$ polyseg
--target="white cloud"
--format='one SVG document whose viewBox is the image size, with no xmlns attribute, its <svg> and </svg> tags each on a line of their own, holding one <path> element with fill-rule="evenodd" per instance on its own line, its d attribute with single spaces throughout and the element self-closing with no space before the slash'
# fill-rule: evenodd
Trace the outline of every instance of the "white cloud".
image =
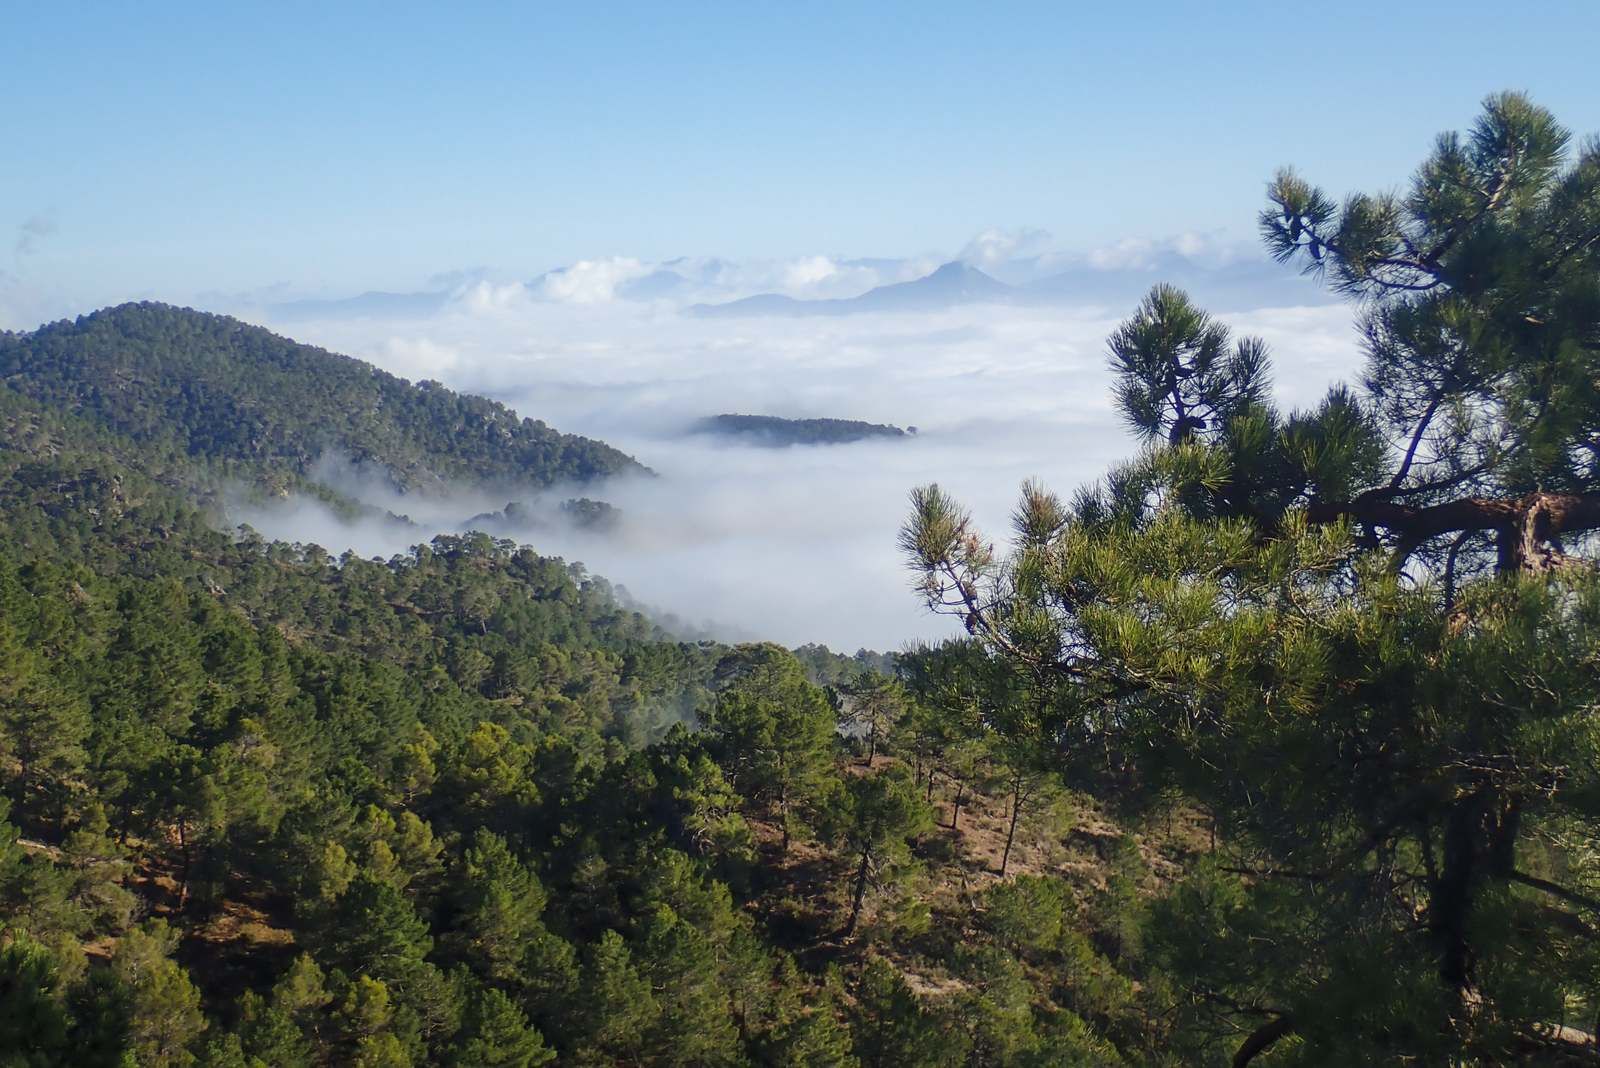
<svg viewBox="0 0 1600 1068">
<path fill-rule="evenodd" d="M 1210 243 L 1203 237 L 1196 233 L 1190 232 L 1181 234 L 1172 239 L 1172 246 L 1175 251 L 1188 258 L 1195 258 L 1209 251 L 1211 247 Z"/>
<path fill-rule="evenodd" d="M 837 275 L 840 268 L 827 256 L 810 256 L 788 263 L 784 273 L 784 290 L 806 290 Z"/>
<path fill-rule="evenodd" d="M 429 290 L 456 290 L 484 280 L 497 280 L 498 273 L 485 266 L 479 266 L 436 272 L 427 278 L 425 284 Z"/>
<path fill-rule="evenodd" d="M 625 282 L 649 273 L 653 267 L 635 258 L 612 257 L 601 259 L 580 261 L 564 268 L 547 273 L 540 281 L 540 295 L 547 299 L 563 303 L 586 304 L 607 302 L 615 299 L 617 287 Z"/>
<path fill-rule="evenodd" d="M 1091 250 L 1086 258 L 1090 266 L 1100 270 L 1145 270 L 1157 267 L 1167 258 L 1176 256 L 1202 267 L 1222 267 L 1257 251 L 1258 246 L 1231 239 L 1219 232 L 1203 233 L 1190 231 L 1158 239 L 1131 237 Z"/>
<path fill-rule="evenodd" d="M 1098 270 L 1118 270 L 1146 268 L 1152 266 L 1159 246 L 1151 240 L 1138 238 L 1126 238 L 1109 245 L 1100 247 L 1090 251 L 1087 257 L 1089 264 Z"/>
<path fill-rule="evenodd" d="M 453 295 L 453 302 L 460 309 L 472 314 L 490 314 L 508 311 L 527 304 L 531 298 L 528 286 L 518 282 L 502 283 L 480 280 L 457 289 Z"/>
<path fill-rule="evenodd" d="M 1051 237 L 1047 231 L 1034 228 L 1022 228 L 1011 230 L 989 228 L 976 235 L 960 252 L 956 258 L 973 266 L 983 269 L 992 269 L 1012 259 L 1040 254 L 1047 246 Z"/>
<path fill-rule="evenodd" d="M 447 378 L 456 372 L 461 362 L 461 355 L 457 349 L 422 336 L 392 336 L 379 341 L 377 351 L 382 354 L 372 361 L 390 372 L 413 381 Z"/>
<path fill-rule="evenodd" d="M 695 285 L 690 295 L 691 301 L 722 301 L 759 293 L 775 292 L 803 299 L 822 299 L 853 296 L 886 282 L 902 280 L 898 269 L 883 270 L 884 265 L 899 268 L 904 261 L 888 260 L 868 266 L 818 254 L 786 259 L 761 259 L 737 261 L 718 260 L 676 265 L 676 269 Z"/>
</svg>

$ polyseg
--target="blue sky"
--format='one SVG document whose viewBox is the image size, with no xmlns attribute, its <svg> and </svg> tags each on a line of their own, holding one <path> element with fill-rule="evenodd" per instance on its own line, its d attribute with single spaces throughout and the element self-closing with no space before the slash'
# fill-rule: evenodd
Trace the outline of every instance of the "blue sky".
<svg viewBox="0 0 1600 1068">
<path fill-rule="evenodd" d="M 1465 126 L 1488 91 L 1525 88 L 1580 134 L 1600 131 L 1600 3 L 1540 2 L 1529 13 L 1500 3 L 1191 4 L 874 4 L 446 5 L 384 4 L 7 4 L 0 54 L 0 233 L 0 269 L 12 282 L 87 305 L 119 299 L 288 283 L 298 291 L 415 287 L 432 273 L 479 265 L 528 274 L 581 257 L 877 255 L 954 251 L 985 226 L 1046 228 L 1067 249 L 1200 230 L 1249 239 L 1264 180 L 1288 162 L 1336 191 L 1399 184 L 1441 129 Z"/>
</svg>

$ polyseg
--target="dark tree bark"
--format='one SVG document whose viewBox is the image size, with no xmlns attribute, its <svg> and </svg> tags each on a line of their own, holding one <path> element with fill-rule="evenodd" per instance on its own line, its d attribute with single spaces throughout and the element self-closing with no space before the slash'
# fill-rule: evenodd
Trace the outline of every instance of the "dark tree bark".
<svg viewBox="0 0 1600 1068">
<path fill-rule="evenodd" d="M 790 847 L 791 836 L 787 792 L 786 788 L 780 790 L 778 802 L 779 816 L 782 829 L 780 852 L 786 854 Z"/>
<path fill-rule="evenodd" d="M 1445 825 L 1439 873 L 1430 890 L 1428 924 L 1439 954 L 1438 968 L 1441 982 L 1461 1001 L 1472 985 L 1473 957 L 1467 938 L 1466 925 L 1471 903 L 1473 885 L 1479 873 L 1479 852 L 1485 804 L 1481 795 L 1475 794 L 1456 803 Z"/>
<path fill-rule="evenodd" d="M 1294 1032 L 1295 1026 L 1292 1017 L 1284 1015 L 1270 1021 L 1251 1033 L 1236 1052 L 1232 1060 L 1232 1068 L 1244 1068 L 1257 1056 L 1281 1039 Z"/>
<path fill-rule="evenodd" d="M 176 825 L 181 855 L 181 864 L 176 911 L 181 912 L 185 910 L 188 898 L 190 876 L 192 865 L 191 849 L 187 833 L 186 820 L 180 817 Z"/>
<path fill-rule="evenodd" d="M 1013 779 L 1012 802 L 1007 836 L 1002 856 L 1002 860 L 999 870 L 999 876 L 1004 877 L 1008 867 L 1009 857 L 1012 849 L 1022 803 L 1022 779 L 1020 775 Z"/>
<path fill-rule="evenodd" d="M 1443 843 L 1437 872 L 1429 880 L 1428 926 L 1438 948 L 1440 980 L 1463 1003 L 1476 984 L 1475 971 L 1476 957 L 1468 937 L 1468 921 L 1479 889 L 1485 879 L 1515 880 L 1515 849 L 1520 831 L 1521 799 L 1506 796 L 1486 786 L 1456 802 L 1443 827 Z"/>
<path fill-rule="evenodd" d="M 862 853 L 857 871 L 854 878 L 852 909 L 846 925 L 841 936 L 847 938 L 855 932 L 863 905 L 870 868 L 871 849 L 865 849 Z"/>
<path fill-rule="evenodd" d="M 1519 570 L 1548 570 L 1566 565 L 1570 560 L 1561 549 L 1560 536 L 1600 528 L 1600 494 L 1533 492 L 1518 498 L 1499 499 L 1473 496 L 1426 506 L 1406 505 L 1393 500 L 1398 491 L 1386 488 L 1362 494 L 1349 501 L 1312 501 L 1306 511 L 1312 522 L 1333 522 L 1344 518 L 1366 527 L 1388 531 L 1397 538 L 1396 557 L 1402 561 L 1431 537 L 1480 531 L 1494 533 L 1498 550 L 1497 568 L 1503 572 Z"/>
</svg>

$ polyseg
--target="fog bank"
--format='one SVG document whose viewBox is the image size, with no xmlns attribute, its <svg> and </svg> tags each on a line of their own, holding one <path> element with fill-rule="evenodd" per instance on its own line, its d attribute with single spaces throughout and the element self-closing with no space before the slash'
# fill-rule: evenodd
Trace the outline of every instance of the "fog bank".
<svg viewBox="0 0 1600 1068">
<path fill-rule="evenodd" d="M 971 306 L 931 314 L 803 319 L 694 320 L 661 303 L 547 303 L 513 296 L 497 301 L 456 301 L 429 318 L 386 321 L 368 318 L 268 324 L 296 338 L 365 359 L 410 379 L 433 378 L 459 390 L 486 394 L 560 429 L 602 438 L 634 455 L 661 477 L 558 490 L 546 499 L 589 495 L 620 507 L 622 523 L 611 533 L 546 522 L 510 534 L 540 550 L 581 562 L 642 600 L 732 638 L 761 637 L 792 644 L 818 640 L 841 650 L 898 648 L 910 640 L 952 633 L 952 623 L 928 615 L 914 594 L 894 542 L 911 487 L 936 480 L 969 506 L 990 536 L 1004 539 L 1020 482 L 1034 476 L 1065 495 L 1135 448 L 1111 406 L 1104 340 L 1130 307 L 1047 308 Z M 1263 335 L 1274 351 L 1277 400 L 1287 407 L 1313 403 L 1330 383 L 1352 375 L 1360 360 L 1349 307 L 1317 306 L 1262 309 L 1222 316 L 1237 331 Z M 383 555 L 527 495 L 508 488 L 447 501 L 383 500 L 378 490 L 357 487 L 365 500 L 411 517 L 421 529 L 403 530 L 376 523 L 342 524 L 308 502 L 247 517 L 264 535 Z M 683 433 L 695 419 L 724 412 L 855 419 L 920 428 L 916 438 L 828 446 L 754 447 Z"/>
</svg>

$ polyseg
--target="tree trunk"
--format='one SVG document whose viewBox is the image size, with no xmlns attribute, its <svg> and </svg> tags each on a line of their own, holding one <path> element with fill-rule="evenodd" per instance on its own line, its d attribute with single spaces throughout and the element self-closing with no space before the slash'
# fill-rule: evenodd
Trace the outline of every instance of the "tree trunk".
<svg viewBox="0 0 1600 1068">
<path fill-rule="evenodd" d="M 1429 929 L 1436 947 L 1439 979 L 1458 1004 L 1463 1006 L 1473 983 L 1473 954 L 1467 938 L 1467 924 L 1480 865 L 1488 802 L 1482 792 L 1468 795 L 1453 806 L 1445 823 L 1440 869 L 1430 888 L 1428 915 Z"/>
<path fill-rule="evenodd" d="M 959 814 L 964 799 L 966 783 L 963 781 L 958 783 L 958 790 L 954 801 L 952 813 L 952 818 L 950 826 L 952 830 L 957 829 L 958 826 Z"/>
<path fill-rule="evenodd" d="M 20 801 L 16 811 L 17 816 L 23 818 L 31 815 L 33 790 L 32 790 L 29 776 L 31 763 L 31 748 L 24 739 L 22 744 L 16 746 L 14 753 L 18 763 L 17 782 L 21 786 Z"/>
<path fill-rule="evenodd" d="M 181 867 L 179 884 L 178 899 L 175 911 L 184 912 L 188 896 L 191 865 L 191 853 L 186 831 L 186 821 L 180 817 L 177 822 L 177 826 L 181 855 Z"/>
<path fill-rule="evenodd" d="M 862 853 L 854 881 L 852 909 L 846 925 L 841 936 L 847 938 L 855 932 L 863 904 L 869 871 L 871 849 L 865 849 Z"/>
<path fill-rule="evenodd" d="M 786 789 L 780 791 L 779 800 L 779 816 L 781 827 L 781 835 L 780 852 L 786 855 L 789 849 L 791 837 Z"/>
<path fill-rule="evenodd" d="M 1021 776 L 1013 780 L 1012 804 L 1007 836 L 1002 856 L 1002 860 L 999 871 L 999 876 L 1004 877 L 1007 870 L 1010 853 L 1012 849 L 1022 801 L 1021 792 Z"/>
</svg>

